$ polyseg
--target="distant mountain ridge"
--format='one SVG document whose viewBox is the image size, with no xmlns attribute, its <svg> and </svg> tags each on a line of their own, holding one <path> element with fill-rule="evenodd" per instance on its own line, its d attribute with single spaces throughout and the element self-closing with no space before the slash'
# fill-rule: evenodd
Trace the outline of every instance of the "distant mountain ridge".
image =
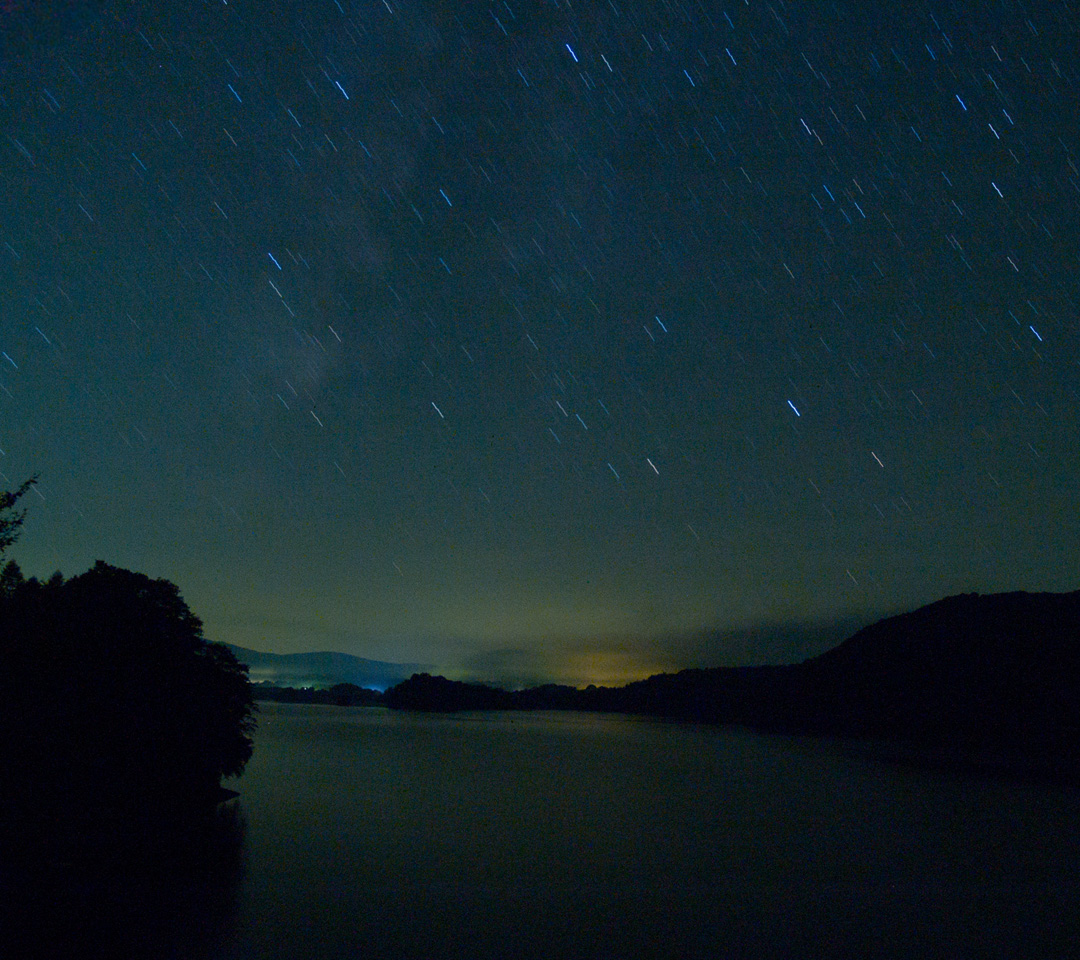
<svg viewBox="0 0 1080 960">
<path fill-rule="evenodd" d="M 962 594 L 871 624 L 829 651 L 795 665 L 697 669 L 657 675 L 617 688 L 548 686 L 512 692 L 420 674 L 387 691 L 382 700 L 387 706 L 414 710 L 565 709 L 632 713 L 746 726 L 785 733 L 861 738 L 899 746 L 901 752 L 944 763 L 1004 770 L 1080 782 L 1080 591 L 1065 593 Z"/>
<path fill-rule="evenodd" d="M 796 665 L 689 671 L 653 677 L 621 689 L 628 699 L 646 710 L 797 731 L 929 739 L 958 736 L 1016 744 L 1046 737 L 1051 729 L 1063 736 L 1080 734 L 1080 593 L 1014 593 L 987 595 L 963 593 L 867 626 L 831 650 Z"/>
<path fill-rule="evenodd" d="M 304 687 L 329 687 L 344 683 L 382 691 L 423 670 L 423 665 L 372 660 L 338 652 L 324 652 L 277 654 L 254 650 L 224 643 L 240 662 L 248 666 L 250 681 L 257 683 L 272 683 L 279 686 Z"/>
</svg>

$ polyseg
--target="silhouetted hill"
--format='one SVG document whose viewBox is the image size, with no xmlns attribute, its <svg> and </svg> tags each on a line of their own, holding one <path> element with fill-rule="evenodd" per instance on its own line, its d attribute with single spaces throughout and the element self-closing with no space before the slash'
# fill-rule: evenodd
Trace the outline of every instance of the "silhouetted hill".
<svg viewBox="0 0 1080 960">
<path fill-rule="evenodd" d="M 513 693 L 485 685 L 460 682 L 420 672 L 383 693 L 382 703 L 390 708 L 443 712 L 470 710 L 509 709 L 519 708 Z"/>
<path fill-rule="evenodd" d="M 866 627 L 830 651 L 794 666 L 689 671 L 650 678 L 622 689 L 622 698 L 649 710 L 801 730 L 888 736 L 929 737 L 946 732 L 1005 742 L 1029 741 L 1034 732 L 1077 730 L 1076 695 L 1080 690 L 1080 593 L 1058 594 L 1009 593 L 985 596 L 970 594 L 952 597 Z"/>
<path fill-rule="evenodd" d="M 862 629 L 842 645 L 803 664 L 808 713 L 827 718 L 830 726 L 892 736 L 902 730 L 912 736 L 932 738 L 944 733 L 1031 747 L 1063 738 L 1073 740 L 1080 731 L 1080 592 L 1061 594 L 1017 592 L 984 596 L 973 594 L 958 595 Z"/>
<path fill-rule="evenodd" d="M 1012 770 L 1028 765 L 1034 774 L 1076 779 L 1080 766 L 1080 592 L 1062 594 L 1018 592 L 983 596 L 968 594 L 951 597 L 864 628 L 832 650 L 796 665 L 684 670 L 674 674 L 662 674 L 618 688 L 591 687 L 581 690 L 551 685 L 512 693 L 418 676 L 386 693 L 386 705 L 414 709 L 571 709 L 635 713 L 740 725 L 792 733 L 869 738 L 908 746 L 911 752 L 962 763 L 977 758 L 980 765 Z"/>
<path fill-rule="evenodd" d="M 401 664 L 367 659 L 343 653 L 323 652 L 292 654 L 277 654 L 252 650 L 230 644 L 225 644 L 241 664 L 248 665 L 251 682 L 269 682 L 280 686 L 303 687 L 329 687 L 343 682 L 370 689 L 383 690 L 424 669 L 421 664 Z"/>
</svg>

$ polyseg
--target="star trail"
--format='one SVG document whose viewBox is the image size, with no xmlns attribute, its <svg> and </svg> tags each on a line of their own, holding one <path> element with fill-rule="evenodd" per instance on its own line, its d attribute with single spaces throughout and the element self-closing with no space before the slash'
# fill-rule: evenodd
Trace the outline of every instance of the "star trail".
<svg viewBox="0 0 1080 960">
<path fill-rule="evenodd" d="M 498 3 L 210 0 L 61 3 L 8 0 L 0 12 L 0 487 L 40 473 L 15 557 L 29 574 L 78 573 L 99 559 L 175 581 L 214 639 L 277 652 L 331 649 L 486 679 L 615 682 L 675 667 L 802 659 L 845 637 L 848 627 L 962 591 L 1076 589 L 1079 580 L 1080 11 L 1073 2 L 867 4 L 574 2 Z"/>
</svg>

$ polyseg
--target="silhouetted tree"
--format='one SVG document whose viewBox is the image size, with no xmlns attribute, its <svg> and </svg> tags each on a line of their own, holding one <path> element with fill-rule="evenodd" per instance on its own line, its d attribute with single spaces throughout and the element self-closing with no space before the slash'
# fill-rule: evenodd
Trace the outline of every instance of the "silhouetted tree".
<svg viewBox="0 0 1080 960">
<path fill-rule="evenodd" d="M 21 570 L 15 561 L 9 561 L 0 568 L 0 598 L 4 598 L 12 595 L 25 581 L 24 577 Z"/>
<path fill-rule="evenodd" d="M 30 488 L 37 479 L 36 475 L 26 481 L 14 492 L 0 491 L 0 556 L 17 540 L 25 515 L 25 511 L 15 512 L 14 507 L 17 502 Z"/>
<path fill-rule="evenodd" d="M 41 837 L 59 837 L 61 846 L 86 840 L 111 843 L 117 833 L 138 837 L 162 831 L 166 821 L 212 806 L 221 795 L 220 778 L 241 773 L 251 754 L 254 706 L 246 670 L 225 647 L 205 641 L 200 620 L 191 612 L 174 584 L 98 562 L 91 570 L 65 581 L 57 574 L 44 583 L 23 577 L 17 566 L 9 562 L 0 574 L 0 713 L 1 724 L 0 825 L 32 824 Z"/>
</svg>

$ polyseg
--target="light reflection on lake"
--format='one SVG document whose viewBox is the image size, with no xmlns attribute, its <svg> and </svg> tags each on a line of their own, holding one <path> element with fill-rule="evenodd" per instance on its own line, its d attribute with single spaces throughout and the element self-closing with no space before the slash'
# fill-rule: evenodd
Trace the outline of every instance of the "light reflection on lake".
<svg viewBox="0 0 1080 960">
<path fill-rule="evenodd" d="M 1066 956 L 1080 934 L 1080 923 L 1072 918 L 1080 883 L 1080 795 L 1067 791 L 926 773 L 851 756 L 825 744 L 712 727 L 567 713 L 438 716 L 266 703 L 262 709 L 254 759 L 237 785 L 247 826 L 245 869 L 231 926 L 211 955 L 223 958 L 358 957 L 414 958 L 561 957 Z"/>
</svg>

